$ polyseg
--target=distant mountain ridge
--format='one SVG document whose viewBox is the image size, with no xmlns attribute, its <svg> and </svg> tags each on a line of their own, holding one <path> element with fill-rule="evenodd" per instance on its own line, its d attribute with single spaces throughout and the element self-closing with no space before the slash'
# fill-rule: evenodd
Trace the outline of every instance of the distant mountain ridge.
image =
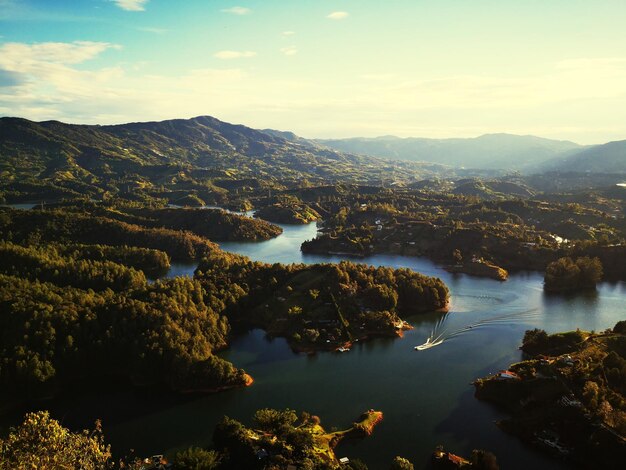
<svg viewBox="0 0 626 470">
<path fill-rule="evenodd" d="M 485 169 L 521 170 L 554 159 L 568 156 L 587 148 L 573 142 L 547 139 L 528 135 L 524 136 L 509 134 L 487 134 L 474 138 L 431 139 L 427 138 L 401 138 L 393 136 L 385 136 L 374 138 L 315 139 L 314 142 L 340 151 L 386 158 L 419 162 L 431 162 L 458 167 Z"/>
<path fill-rule="evenodd" d="M 586 172 L 616 174 L 626 174 L 626 140 L 615 141 L 600 145 L 593 146 L 571 155 L 555 160 L 549 162 L 540 169 L 555 170 L 585 173 Z"/>
<path fill-rule="evenodd" d="M 210 197 L 223 190 L 226 181 L 239 180 L 241 188 L 257 185 L 280 185 L 286 181 L 324 184 L 338 181 L 379 184 L 385 179 L 390 183 L 396 181 L 414 181 L 433 173 L 433 165 L 423 166 L 345 153 L 287 134 L 281 135 L 264 132 L 241 125 L 227 123 L 210 116 L 201 116 L 191 119 L 176 119 L 157 122 L 139 122 L 115 125 L 78 125 L 53 121 L 35 122 L 20 118 L 0 117 L 0 198 L 18 199 L 30 197 L 49 199 L 82 195 L 99 198 L 105 193 L 114 194 L 139 188 L 153 196 L 176 192 Z"/>
</svg>

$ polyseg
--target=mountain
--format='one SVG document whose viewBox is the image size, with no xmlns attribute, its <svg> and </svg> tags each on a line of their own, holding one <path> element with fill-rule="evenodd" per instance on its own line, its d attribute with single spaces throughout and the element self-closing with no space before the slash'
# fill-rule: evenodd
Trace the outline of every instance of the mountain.
<svg viewBox="0 0 626 470">
<path fill-rule="evenodd" d="M 507 134 L 488 134 L 475 138 L 432 139 L 422 138 L 401 138 L 393 136 L 386 136 L 374 138 L 319 139 L 315 142 L 340 151 L 386 158 L 413 161 L 431 162 L 458 167 L 485 169 L 521 170 L 534 164 L 569 155 L 585 148 L 572 142 L 547 139 L 533 136 L 522 136 Z"/>
<path fill-rule="evenodd" d="M 172 202 L 191 194 L 203 200 L 215 200 L 216 194 L 231 190 L 244 191 L 248 188 L 279 185 L 306 180 L 320 184 L 342 181 L 370 183 L 380 183 L 383 178 L 389 181 L 414 181 L 432 173 L 432 165 L 420 169 L 418 165 L 355 155 L 324 147 L 289 134 L 284 136 L 224 122 L 209 116 L 194 118 L 103 126 L 68 124 L 56 121 L 35 122 L 19 118 L 0 118 L 0 198 L 25 200 L 29 197 L 49 199 L 81 195 L 98 198 L 106 193 L 139 192 L 151 197 L 167 197 Z"/>
<path fill-rule="evenodd" d="M 573 172 L 583 172 L 614 174 L 626 174 L 626 140 L 615 141 L 600 145 L 594 146 L 544 165 L 543 169 Z"/>
</svg>

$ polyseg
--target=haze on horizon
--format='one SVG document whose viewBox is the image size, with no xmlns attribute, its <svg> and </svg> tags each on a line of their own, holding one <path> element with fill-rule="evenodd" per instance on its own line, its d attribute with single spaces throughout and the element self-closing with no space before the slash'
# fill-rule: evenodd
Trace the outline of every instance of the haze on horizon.
<svg viewBox="0 0 626 470">
<path fill-rule="evenodd" d="M 626 139 L 626 3 L 622 0 L 536 0 L 414 1 L 365 2 L 356 0 L 236 0 L 187 0 L 183 2 L 151 0 L 0 0 L 0 115 L 40 120 L 54 119 L 77 123 L 106 124 L 208 115 L 253 127 L 287 130 L 309 138 L 370 137 L 385 135 L 441 138 L 478 136 L 487 133 L 529 134 L 587 144 Z"/>
</svg>

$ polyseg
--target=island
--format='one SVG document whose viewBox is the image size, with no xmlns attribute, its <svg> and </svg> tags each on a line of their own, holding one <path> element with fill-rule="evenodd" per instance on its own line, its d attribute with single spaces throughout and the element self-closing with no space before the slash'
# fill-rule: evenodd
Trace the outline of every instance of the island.
<svg viewBox="0 0 626 470">
<path fill-rule="evenodd" d="M 526 331 L 522 347 L 528 358 L 488 377 L 474 381 L 476 398 L 499 405 L 508 411 L 512 416 L 498 423 L 502 429 L 517 436 L 525 442 L 555 456 L 587 468 L 619 468 L 626 451 L 626 321 L 620 321 L 614 328 L 601 333 L 574 331 L 550 335 L 539 329 Z"/>
<path fill-rule="evenodd" d="M 335 452 L 338 445 L 346 439 L 361 439 L 371 436 L 375 427 L 383 420 L 383 413 L 372 409 L 362 414 L 347 430 L 328 431 L 322 427 L 319 417 L 303 412 L 299 414 L 289 409 L 279 410 L 267 408 L 255 411 L 250 427 L 226 416 L 215 426 L 211 447 L 190 447 L 167 456 L 161 454 L 145 457 L 130 455 L 114 458 L 110 446 L 106 444 L 101 422 L 97 421 L 93 429 L 80 432 L 74 432 L 64 427 L 47 412 L 40 411 L 26 414 L 22 423 L 11 431 L 6 439 L 0 436 L 0 462 L 7 468 L 22 468 L 27 461 L 32 468 L 77 468 L 145 470 L 182 469 L 201 469 L 216 470 L 239 469 L 260 470 L 272 468 L 317 468 L 330 470 L 352 468 L 366 470 L 367 466 L 356 458 L 352 464 L 347 457 L 338 458 Z M 396 457 L 394 462 L 410 463 L 405 459 Z"/>
<path fill-rule="evenodd" d="M 289 224 L 307 224 L 321 219 L 321 215 L 308 205 L 301 203 L 277 203 L 263 207 L 256 211 L 255 217 L 276 223 Z"/>
<path fill-rule="evenodd" d="M 277 467 L 286 468 L 291 465 L 298 468 L 322 468 L 337 469 L 343 467 L 343 462 L 335 455 L 335 449 L 342 440 L 350 438 L 362 438 L 371 436 L 376 425 L 382 421 L 383 413 L 372 409 L 362 414 L 350 428 L 344 430 L 329 432 L 323 428 L 318 417 L 303 412 L 299 417 L 293 410 L 260 409 L 256 412 L 253 419 L 253 427 L 247 427 L 235 420 L 225 417 L 216 427 L 213 438 L 214 445 L 217 451 L 227 456 L 229 468 L 237 468 L 256 469 Z"/>
<path fill-rule="evenodd" d="M 601 261 L 597 258 L 584 257 L 580 257 L 574 260 L 569 257 L 564 257 L 550 263 L 547 267 L 544 280 L 544 289 L 546 292 L 559 293 L 573 292 L 596 289 L 596 284 L 601 281 L 603 274 L 603 269 Z"/>
<path fill-rule="evenodd" d="M 474 257 L 470 262 L 460 262 L 456 264 L 446 266 L 446 270 L 452 273 L 463 273 L 481 277 L 486 277 L 500 281 L 506 281 L 508 278 L 508 271 L 494 264 L 479 258 Z"/>
<path fill-rule="evenodd" d="M 263 328 L 270 336 L 285 337 L 294 351 L 301 352 L 332 351 L 347 352 L 354 343 L 381 336 L 397 337 L 412 326 L 405 320 L 412 315 L 435 311 L 446 311 L 449 303 L 449 290 L 441 279 L 422 275 L 411 270 L 369 266 L 345 261 L 337 264 L 289 265 L 254 262 L 242 256 L 221 252 L 215 252 L 200 261 L 195 277 L 207 292 L 220 292 L 227 283 L 236 287 L 235 296 L 229 296 L 224 312 L 235 329 Z"/>
<path fill-rule="evenodd" d="M 262 236 L 275 228 L 272 224 L 218 211 L 199 209 L 150 208 L 142 204 L 95 204 L 89 201 L 75 201 L 48 208 L 24 211 L 0 208 L 0 301 L 0 327 L 5 339 L 0 356 L 0 399 L 6 409 L 30 401 L 54 397 L 80 383 L 84 389 L 101 387 L 102 382 L 120 383 L 126 387 L 162 389 L 184 394 L 217 392 L 253 384 L 252 376 L 216 354 L 229 346 L 234 335 L 253 327 L 263 328 L 269 336 L 284 336 L 296 352 L 348 351 L 353 343 L 380 336 L 399 336 L 411 326 L 406 320 L 410 315 L 448 308 L 449 292 L 443 281 L 405 269 L 366 266 L 350 263 L 307 265 L 265 264 L 223 251 L 204 235 L 225 230 L 238 239 Z M 172 261 L 197 261 L 198 267 L 193 278 L 148 279 L 162 275 Z"/>
</svg>

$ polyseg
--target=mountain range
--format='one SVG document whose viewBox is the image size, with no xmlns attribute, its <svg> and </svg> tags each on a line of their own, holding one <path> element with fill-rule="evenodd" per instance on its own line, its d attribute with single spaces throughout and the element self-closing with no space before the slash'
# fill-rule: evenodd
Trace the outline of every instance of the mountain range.
<svg viewBox="0 0 626 470">
<path fill-rule="evenodd" d="M 341 152 L 304 139 L 298 141 L 295 137 L 288 139 L 278 135 L 224 122 L 209 116 L 195 118 L 101 126 L 68 124 L 56 121 L 35 122 L 20 118 L 0 117 L 0 198 L 15 200 L 72 197 L 79 195 L 101 197 L 106 193 L 114 194 L 124 191 L 143 192 L 150 197 L 169 197 L 174 193 L 202 195 L 213 198 L 218 192 L 263 186 L 325 184 L 343 181 L 366 184 L 380 184 L 385 181 L 412 181 L 445 171 L 446 167 L 430 164 L 415 165 L 409 162 L 393 161 Z"/>
<path fill-rule="evenodd" d="M 338 151 L 395 160 L 435 163 L 452 167 L 485 170 L 521 171 L 528 174 L 549 171 L 592 173 L 626 173 L 626 140 L 606 143 L 601 145 L 583 146 L 570 141 L 548 139 L 530 135 L 496 134 L 487 134 L 474 138 L 431 139 L 427 138 L 403 138 L 392 136 L 384 136 L 373 138 L 319 139 L 306 140 L 292 133 L 265 129 L 263 132 L 295 142 L 311 142 Z"/>
<path fill-rule="evenodd" d="M 35 186 L 45 184 L 80 194 L 98 187 L 97 192 L 120 189 L 123 185 L 150 188 L 164 187 L 198 191 L 214 189 L 221 179 L 253 178 L 264 182 L 289 181 L 322 184 L 343 181 L 376 184 L 386 181 L 415 181 L 437 175 L 449 177 L 472 175 L 457 168 L 484 170 L 521 170 L 526 173 L 553 171 L 565 172 L 626 174 L 626 140 L 585 147 L 572 142 L 506 134 L 490 134 L 470 139 L 437 139 L 385 137 L 324 140 L 302 138 L 293 133 L 267 129 L 261 130 L 224 122 L 208 115 L 194 118 L 100 126 L 67 124 L 56 121 L 35 122 L 19 118 L 0 118 L 0 190 L 29 191 Z"/>
</svg>

